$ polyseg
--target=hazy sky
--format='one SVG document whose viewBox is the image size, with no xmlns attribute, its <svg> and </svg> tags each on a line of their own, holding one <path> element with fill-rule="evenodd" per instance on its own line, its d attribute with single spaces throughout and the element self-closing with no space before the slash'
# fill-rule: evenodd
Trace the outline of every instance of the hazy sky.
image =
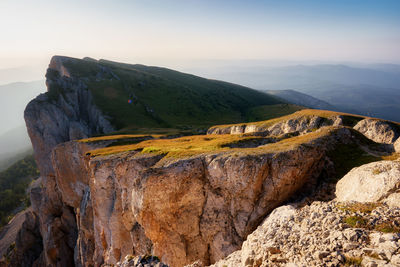
<svg viewBox="0 0 400 267">
<path fill-rule="evenodd" d="M 208 59 L 267 59 L 355 61 L 400 63 L 400 1 L 396 0 L 291 0 L 260 1 L 212 0 L 85 0 L 0 0 L 0 68 L 4 68 L 30 64 L 47 64 L 51 55 L 58 54 L 79 57 L 87 56 L 148 64 L 163 64 L 177 60 Z"/>
</svg>

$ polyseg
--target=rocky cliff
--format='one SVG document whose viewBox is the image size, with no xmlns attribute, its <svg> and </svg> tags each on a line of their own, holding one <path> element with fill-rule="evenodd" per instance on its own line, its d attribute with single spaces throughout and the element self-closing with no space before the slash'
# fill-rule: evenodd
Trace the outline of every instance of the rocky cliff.
<svg viewBox="0 0 400 267">
<path fill-rule="evenodd" d="M 325 111 L 305 110 L 280 118 L 262 122 L 210 127 L 207 135 L 182 136 L 144 135 L 116 135 L 86 138 L 115 130 L 108 119 L 94 104 L 90 91 L 86 89 L 87 80 L 73 75 L 65 62 L 72 59 L 55 57 L 50 64 L 47 77 L 49 93 L 38 97 L 26 107 L 25 118 L 41 174 L 30 190 L 32 207 L 30 224 L 22 228 L 21 233 L 36 223 L 39 227 L 42 251 L 28 261 L 39 266 L 139 266 L 149 261 L 162 266 L 157 258 L 139 255 L 156 255 L 166 264 L 179 267 L 198 261 L 197 265 L 259 266 L 282 265 L 288 263 L 308 263 L 324 266 L 324 259 L 336 257 L 332 252 L 336 246 L 349 248 L 357 242 L 361 248 L 370 232 L 358 234 L 349 233 L 351 244 L 337 240 L 334 246 L 322 247 L 331 237 L 325 233 L 329 227 L 343 232 L 346 217 L 332 200 L 338 179 L 355 167 L 387 157 L 394 151 L 394 144 L 399 134 L 395 124 L 352 115 Z M 360 190 L 369 189 L 371 184 L 353 174 L 353 170 L 337 184 L 338 202 L 349 201 L 341 198 L 356 180 Z M 385 197 L 373 199 L 387 205 L 396 201 L 392 194 L 396 193 L 398 181 L 383 174 L 379 178 L 389 185 L 385 188 Z M 14 261 L 23 265 L 22 255 L 34 247 L 20 244 L 14 248 Z M 304 250 L 313 256 L 295 257 L 303 248 L 298 244 L 304 244 Z M 318 217 L 326 221 L 319 227 L 313 228 Z M 317 241 L 311 241 L 304 236 L 311 231 Z M 396 262 L 395 249 L 386 262 Z M 398 216 L 392 205 L 387 216 Z M 394 162 L 389 176 L 398 171 Z M 289 202 L 294 204 L 280 208 L 269 215 L 276 208 Z M 307 205 L 316 200 L 325 200 L 320 204 Z M 370 173 L 378 167 L 371 167 L 363 172 Z M 378 168 L 389 170 L 385 163 Z M 371 215 L 370 221 L 381 222 Z M 360 191 L 359 196 L 370 194 Z"/>
</svg>

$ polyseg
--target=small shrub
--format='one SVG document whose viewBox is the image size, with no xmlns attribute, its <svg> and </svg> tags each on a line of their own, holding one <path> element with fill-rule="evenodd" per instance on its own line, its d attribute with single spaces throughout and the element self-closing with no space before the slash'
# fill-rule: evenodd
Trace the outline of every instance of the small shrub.
<svg viewBox="0 0 400 267">
<path fill-rule="evenodd" d="M 378 256 L 380 255 L 375 252 L 370 252 L 366 254 L 368 255 L 368 256 L 372 258 L 380 260 L 381 258 Z"/>
<path fill-rule="evenodd" d="M 154 147 L 145 147 L 144 149 L 143 147 L 142 153 L 157 153 L 161 151 L 161 149 Z"/>
<path fill-rule="evenodd" d="M 378 223 L 375 227 L 375 230 L 385 233 L 400 233 L 400 227 L 392 225 L 390 222 L 384 222 L 379 224 Z"/>
<path fill-rule="evenodd" d="M 338 208 L 343 211 L 358 212 L 370 214 L 373 210 L 380 206 L 381 204 L 373 202 L 365 203 L 354 202 L 354 203 L 347 204 L 343 205 L 339 205 Z"/>
<path fill-rule="evenodd" d="M 134 259 L 136 257 L 132 255 L 127 255 L 126 258 L 129 262 L 130 261 Z"/>
<path fill-rule="evenodd" d="M 352 227 L 363 228 L 367 228 L 368 226 L 368 220 L 360 216 L 350 216 L 344 219 L 345 223 L 351 226 Z"/>
<path fill-rule="evenodd" d="M 351 266 L 356 267 L 360 266 L 361 267 L 362 258 L 360 257 L 354 257 L 346 256 L 345 259 L 345 266 Z"/>
</svg>

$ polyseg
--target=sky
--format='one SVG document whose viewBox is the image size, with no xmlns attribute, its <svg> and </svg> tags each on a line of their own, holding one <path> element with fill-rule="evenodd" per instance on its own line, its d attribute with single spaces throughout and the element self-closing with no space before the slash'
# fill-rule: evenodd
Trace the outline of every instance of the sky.
<svg viewBox="0 0 400 267">
<path fill-rule="evenodd" d="M 392 63 L 400 63 L 400 1 L 396 0 L 291 0 L 268 1 L 256 0 L 141 0 L 56 0 L 0 0 L 0 69 L 31 65 L 46 65 L 54 54 L 79 57 L 103 58 L 126 62 L 170 66 L 177 62 L 184 62 L 191 64 L 203 60 L 319 60 Z"/>
</svg>

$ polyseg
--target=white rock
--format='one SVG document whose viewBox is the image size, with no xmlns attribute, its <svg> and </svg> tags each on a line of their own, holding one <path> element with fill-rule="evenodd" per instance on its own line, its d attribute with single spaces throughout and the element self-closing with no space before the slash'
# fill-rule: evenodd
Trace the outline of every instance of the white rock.
<svg viewBox="0 0 400 267">
<path fill-rule="evenodd" d="M 354 129 L 360 132 L 370 139 L 378 143 L 393 144 L 399 136 L 399 134 L 395 128 L 391 126 L 388 122 L 382 120 L 374 119 L 365 119 L 358 122 L 354 127 Z"/>
<path fill-rule="evenodd" d="M 383 201 L 390 207 L 393 208 L 400 208 L 400 193 L 394 193 L 390 195 Z"/>
<path fill-rule="evenodd" d="M 338 201 L 375 202 L 381 200 L 389 195 L 391 191 L 395 189 L 400 182 L 400 162 L 388 161 L 380 161 L 367 164 L 354 168 L 339 181 L 336 186 L 336 196 Z"/>
</svg>

